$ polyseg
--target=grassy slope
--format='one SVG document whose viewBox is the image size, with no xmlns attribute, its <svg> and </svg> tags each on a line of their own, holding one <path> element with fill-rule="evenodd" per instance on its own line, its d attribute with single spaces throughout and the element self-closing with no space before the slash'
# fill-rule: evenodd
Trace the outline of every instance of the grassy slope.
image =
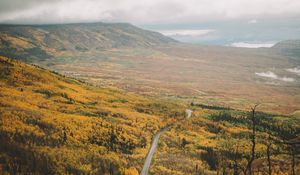
<svg viewBox="0 0 300 175">
<path fill-rule="evenodd" d="M 159 33 L 145 30 L 136 27 L 130 24 L 124 23 L 90 23 L 86 24 L 69 24 L 47 25 L 0 25 L 0 51 L 1 55 L 5 55 L 13 58 L 17 58 L 29 61 L 36 60 L 47 59 L 60 55 L 61 52 L 85 52 L 93 50 L 104 50 L 109 48 L 132 47 L 147 47 L 160 44 L 175 43 L 176 41 Z"/>
<path fill-rule="evenodd" d="M 243 174 L 242 170 L 245 169 L 250 154 L 251 146 L 250 138 L 251 136 L 251 127 L 249 119 L 250 114 L 245 111 L 230 110 L 222 109 L 207 109 L 195 106 L 191 108 L 195 111 L 190 119 L 186 120 L 175 126 L 163 136 L 159 143 L 158 152 L 154 155 L 155 160 L 151 168 L 151 173 L 155 174 L 174 175 L 195 174 L 193 175 L 204 174 L 221 174 L 225 171 L 225 174 L 233 174 L 233 166 L 235 158 L 239 167 L 238 174 Z M 257 127 L 256 159 L 253 164 L 253 168 L 256 174 L 267 174 L 267 169 L 266 146 L 268 142 L 268 136 L 267 132 L 272 133 L 272 140 L 283 139 L 279 137 L 282 133 L 291 132 L 291 137 L 300 140 L 300 123 L 299 118 L 282 116 L 273 116 L 263 113 L 257 113 Z M 272 174 L 289 174 L 291 171 L 291 156 L 289 155 L 290 149 L 284 145 L 271 141 L 271 150 Z M 300 172 L 298 160 L 296 172 Z M 287 133 L 283 138 L 288 139 Z M 299 147 L 295 150 L 299 151 Z"/>
<path fill-rule="evenodd" d="M 55 74 L 43 69 L 6 58 L 0 56 L 0 111 L 1 115 L 0 126 L 0 169 L 2 174 L 8 173 L 12 174 L 16 171 L 23 173 L 33 172 L 41 174 L 128 174 L 137 174 L 141 168 L 153 135 L 160 128 L 169 124 L 175 124 L 161 139 L 150 172 L 154 174 L 178 175 L 185 174 L 215 174 L 225 168 L 229 172 L 233 173 L 229 165 L 233 161 L 222 152 L 233 150 L 239 145 L 239 151 L 245 155 L 249 154 L 249 124 L 247 112 L 231 110 L 207 109 L 203 107 L 191 106 L 195 112 L 189 120 L 184 119 L 184 111 L 186 106 L 158 99 L 153 99 L 110 89 L 104 89 L 90 86 L 78 81 Z M 259 142 L 257 148 L 259 159 L 255 163 L 264 162 L 259 170 L 266 170 L 265 157 L 265 147 L 263 143 L 265 139 L 265 128 L 272 126 L 272 132 L 278 133 L 277 127 L 282 125 L 297 132 L 292 136 L 299 138 L 299 119 L 292 117 L 271 116 L 264 114 L 259 114 Z M 284 154 L 280 154 L 271 157 L 278 164 L 286 168 L 280 169 L 274 165 L 274 169 L 281 173 L 289 172 L 289 157 Z M 245 157 L 240 157 L 239 162 L 240 166 L 245 166 Z M 274 145 L 274 149 L 286 150 L 282 145 Z"/>
<path fill-rule="evenodd" d="M 19 171 L 24 173 L 29 172 L 64 174 L 69 173 L 90 173 L 94 174 L 108 173 L 109 168 L 116 173 L 125 168 L 133 167 L 140 169 L 152 136 L 159 128 L 175 120 L 174 116 L 180 117 L 184 110 L 183 106 L 142 97 L 114 90 L 98 88 L 84 84 L 73 79 L 63 77 L 37 67 L 18 62 L 4 57 L 0 57 L 0 111 L 1 115 L 0 128 L 1 149 L 0 160 L 2 173 L 7 172 Z"/>
</svg>

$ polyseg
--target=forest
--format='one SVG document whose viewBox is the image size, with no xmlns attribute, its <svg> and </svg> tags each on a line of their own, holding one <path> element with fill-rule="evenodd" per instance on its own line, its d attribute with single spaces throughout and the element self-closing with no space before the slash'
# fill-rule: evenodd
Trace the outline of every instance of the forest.
<svg viewBox="0 0 300 175">
<path fill-rule="evenodd" d="M 179 99 L 156 98 L 149 96 L 137 95 L 133 93 L 111 88 L 104 88 L 97 86 L 47 70 L 38 66 L 26 64 L 6 57 L 0 57 L 0 170 L 1 174 L 72 174 L 135 175 L 140 173 L 146 156 L 150 147 L 153 135 L 161 129 L 168 126 L 169 130 L 161 136 L 150 169 L 150 174 L 181 175 L 185 174 L 206 175 L 254 175 L 265 174 L 272 175 L 287 174 L 296 175 L 300 173 L 299 163 L 300 145 L 300 118 L 295 115 L 288 116 L 263 112 L 259 109 L 265 104 L 256 104 L 250 105 L 248 110 L 240 110 L 227 107 L 215 106 L 194 102 L 188 103 Z M 191 117 L 186 119 L 185 109 L 190 109 L 194 111 Z"/>
</svg>

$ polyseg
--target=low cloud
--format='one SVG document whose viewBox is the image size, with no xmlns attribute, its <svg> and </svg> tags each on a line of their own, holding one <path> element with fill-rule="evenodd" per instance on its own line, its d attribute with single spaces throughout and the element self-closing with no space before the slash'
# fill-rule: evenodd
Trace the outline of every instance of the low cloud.
<svg viewBox="0 0 300 175">
<path fill-rule="evenodd" d="M 279 79 L 286 82 L 294 82 L 296 80 L 293 78 L 285 77 L 283 77 L 281 78 Z"/>
<path fill-rule="evenodd" d="M 294 78 L 286 77 L 280 77 L 273 72 L 269 71 L 265 72 L 263 72 L 259 73 L 255 72 L 256 75 L 261 77 L 270 78 L 268 79 L 278 80 L 286 82 L 294 82 L 295 80 Z"/>
<path fill-rule="evenodd" d="M 167 36 L 200 36 L 207 35 L 207 34 L 212 32 L 215 30 L 209 29 L 202 29 L 194 30 L 196 29 L 193 29 L 189 30 L 161 30 L 157 31 Z"/>
<path fill-rule="evenodd" d="M 196 23 L 214 20 L 248 19 L 255 16 L 255 19 L 249 22 L 255 23 L 256 19 L 267 17 L 269 18 L 288 17 L 299 17 L 300 13 L 300 1 L 298 0 L 247 0 L 188 0 L 184 1 L 180 0 L 141 0 L 139 1 L 127 0 L 45 0 L 0 0 L 0 22 L 19 23 L 52 23 L 98 21 L 125 21 L 133 23 L 145 24 L 162 23 L 180 23 L 185 22 Z"/>
<path fill-rule="evenodd" d="M 266 71 L 268 72 L 254 73 L 257 75 L 263 77 L 275 79 L 278 79 L 278 76 L 274 73 L 270 71 Z"/>
<path fill-rule="evenodd" d="M 300 76 L 300 68 L 298 67 L 294 67 L 296 68 L 290 68 L 285 70 L 292 73 L 294 73 Z"/>
<path fill-rule="evenodd" d="M 250 24 L 256 24 L 258 22 L 256 21 L 258 20 L 254 19 L 247 22 Z"/>
<path fill-rule="evenodd" d="M 275 45 L 275 41 L 274 43 L 254 43 L 240 42 L 236 42 L 234 43 L 233 43 L 229 46 L 236 47 L 251 48 L 269 48 Z"/>
</svg>

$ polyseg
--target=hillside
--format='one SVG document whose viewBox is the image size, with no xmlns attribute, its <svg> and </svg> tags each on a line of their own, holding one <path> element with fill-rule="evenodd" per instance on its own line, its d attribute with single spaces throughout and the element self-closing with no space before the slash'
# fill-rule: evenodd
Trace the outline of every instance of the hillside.
<svg viewBox="0 0 300 175">
<path fill-rule="evenodd" d="M 160 129 L 166 126 L 171 126 L 159 142 L 157 151 L 150 169 L 151 174 L 177 175 L 188 174 L 217 174 L 225 171 L 232 175 L 234 171 L 241 173 L 245 170 L 250 153 L 251 120 L 247 111 L 241 111 L 218 107 L 199 104 L 184 105 L 179 101 L 169 101 L 161 99 L 145 97 L 112 89 L 96 87 L 87 84 L 32 65 L 25 64 L 5 57 L 0 57 L 0 167 L 0 174 L 86 174 L 135 175 L 139 174 L 154 134 Z M 298 141 L 300 137 L 300 126 L 299 118 L 291 116 L 280 116 L 257 112 L 257 157 L 253 164 L 254 171 L 263 173 L 267 171 L 266 149 L 268 144 L 271 144 L 272 169 L 279 174 L 285 174 L 291 171 L 292 163 L 292 157 L 298 151 L 294 145 L 284 145 L 283 141 Z M 188 106 L 194 111 L 190 119 L 185 118 L 185 110 Z M 295 163 L 295 171 L 299 172 L 299 163 Z M 272 133 L 272 140 L 268 139 L 268 133 Z M 234 169 L 232 165 L 237 165 L 240 169 Z"/>
<path fill-rule="evenodd" d="M 284 55 L 290 56 L 294 58 L 300 59 L 300 40 L 285 40 L 287 41 L 282 41 L 274 45 L 272 48 L 273 49 Z"/>
<path fill-rule="evenodd" d="M 0 25 L 0 54 L 15 58 L 28 59 L 43 59 L 50 58 L 64 51 L 75 52 L 85 52 L 93 50 L 103 50 L 111 48 L 132 47 L 149 47 L 151 46 L 169 43 L 175 43 L 176 41 L 160 34 L 160 33 L 144 30 L 127 23 L 92 23 L 82 24 L 68 24 L 46 25 Z"/>
<path fill-rule="evenodd" d="M 116 174 L 131 168 L 138 169 L 142 166 L 142 162 L 147 153 L 147 149 L 151 141 L 152 134 L 164 126 L 183 116 L 185 108 L 181 105 L 142 97 L 110 89 L 97 88 L 72 79 L 61 76 L 40 68 L 15 61 L 4 57 L 0 57 L 0 111 L 1 115 L 0 124 L 0 174 L 26 174 L 30 173 L 47 174 L 84 174 L 88 173 L 95 174 L 105 174 L 109 172 Z"/>
</svg>

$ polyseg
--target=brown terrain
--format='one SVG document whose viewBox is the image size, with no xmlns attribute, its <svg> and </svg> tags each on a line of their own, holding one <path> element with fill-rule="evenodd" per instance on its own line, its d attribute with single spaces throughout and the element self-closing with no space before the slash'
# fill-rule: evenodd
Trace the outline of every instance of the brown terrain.
<svg viewBox="0 0 300 175">
<path fill-rule="evenodd" d="M 299 74 L 287 71 L 300 65 L 299 59 L 287 54 L 281 54 L 288 44 L 284 42 L 271 49 L 252 49 L 212 46 L 195 45 L 179 43 L 158 33 L 143 30 L 128 24 L 111 24 L 98 23 L 86 25 L 78 24 L 42 26 L 2 26 L 0 35 L 3 55 L 21 59 L 25 56 L 27 62 L 37 64 L 64 74 L 103 86 L 108 86 L 149 95 L 155 95 L 186 100 L 190 102 L 199 102 L 211 105 L 218 105 L 236 108 L 248 109 L 249 105 L 255 103 L 263 103 L 261 109 L 265 111 L 287 114 L 297 113 L 300 108 L 300 79 Z"/>
</svg>

